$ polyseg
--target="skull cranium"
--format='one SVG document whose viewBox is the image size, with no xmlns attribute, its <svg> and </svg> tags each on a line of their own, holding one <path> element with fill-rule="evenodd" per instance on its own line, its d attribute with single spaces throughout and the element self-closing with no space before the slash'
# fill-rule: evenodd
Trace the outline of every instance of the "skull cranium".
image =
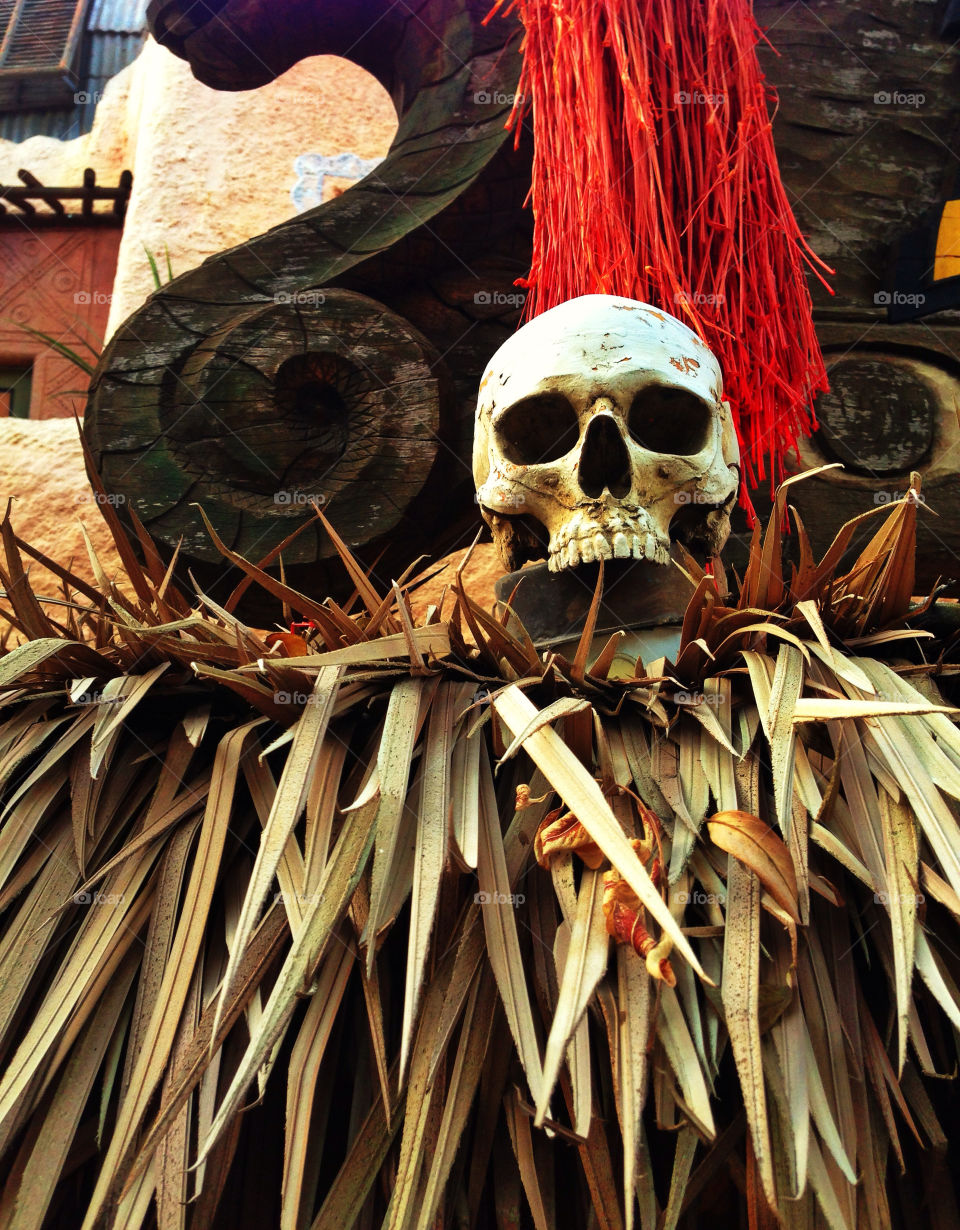
<svg viewBox="0 0 960 1230">
<path fill-rule="evenodd" d="M 478 401 L 473 458 L 477 500 L 508 570 L 545 555 L 553 572 L 601 558 L 635 558 L 667 563 L 671 536 L 711 554 L 719 551 L 726 540 L 739 480 L 739 450 L 728 404 L 722 400 L 722 376 L 715 356 L 688 326 L 657 308 L 630 299 L 590 294 L 563 303 L 528 322 L 495 353 L 484 373 Z"/>
</svg>

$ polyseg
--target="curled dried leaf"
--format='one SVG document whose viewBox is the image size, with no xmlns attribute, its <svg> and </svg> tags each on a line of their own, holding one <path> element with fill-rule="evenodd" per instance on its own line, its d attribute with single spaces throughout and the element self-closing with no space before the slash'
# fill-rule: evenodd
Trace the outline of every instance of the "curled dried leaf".
<svg viewBox="0 0 960 1230">
<path fill-rule="evenodd" d="M 796 924 L 800 924 L 797 881 L 789 851 L 781 838 L 770 826 L 757 816 L 738 810 L 717 812 L 707 823 L 709 836 L 719 848 L 732 855 L 757 875 L 763 887 Z"/>
<path fill-rule="evenodd" d="M 308 641 L 302 636 L 294 632 L 268 632 L 264 637 L 265 644 L 269 647 L 280 646 L 285 656 L 290 657 L 303 656 L 309 653 Z"/>
<path fill-rule="evenodd" d="M 531 796 L 529 784 L 523 783 L 517 786 L 515 793 L 516 797 L 515 808 L 519 812 L 537 803 L 544 801 L 552 791 L 549 791 L 538 797 Z"/>
</svg>

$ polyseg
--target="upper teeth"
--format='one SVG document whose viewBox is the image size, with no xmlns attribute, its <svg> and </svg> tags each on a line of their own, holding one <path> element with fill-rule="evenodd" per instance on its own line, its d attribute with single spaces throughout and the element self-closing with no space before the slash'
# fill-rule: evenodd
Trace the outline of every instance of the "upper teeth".
<svg viewBox="0 0 960 1230">
<path fill-rule="evenodd" d="M 622 559 L 631 558 L 639 560 L 645 559 L 662 564 L 668 563 L 668 553 L 666 548 L 653 533 L 648 532 L 642 535 L 632 534 L 632 542 L 623 531 L 614 531 L 612 545 L 607 536 L 600 530 L 593 530 L 551 549 L 548 560 L 548 566 L 551 571 L 558 571 L 602 558 L 607 559 L 615 558 Z"/>
</svg>

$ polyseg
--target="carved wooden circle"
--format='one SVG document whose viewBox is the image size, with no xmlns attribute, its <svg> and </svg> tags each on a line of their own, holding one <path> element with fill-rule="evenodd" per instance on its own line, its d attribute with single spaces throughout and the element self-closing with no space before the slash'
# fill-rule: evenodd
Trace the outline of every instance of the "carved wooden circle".
<svg viewBox="0 0 960 1230">
<path fill-rule="evenodd" d="M 846 468 L 861 475 L 884 475 L 904 473 L 920 465 L 931 449 L 941 401 L 937 388 L 925 372 L 925 367 L 908 357 L 868 352 L 856 352 L 827 363 L 831 391 L 820 396 L 815 406 L 820 426 L 817 442 L 828 459 L 842 462 Z"/>
<path fill-rule="evenodd" d="M 259 559 L 312 513 L 311 502 L 316 499 L 348 544 L 380 540 L 395 527 L 424 484 L 437 455 L 442 393 L 434 349 L 408 321 L 368 297 L 344 290 L 326 289 L 284 297 L 284 301 L 240 309 L 229 323 L 199 342 L 164 378 L 157 412 L 131 423 L 121 490 L 151 532 L 167 542 L 197 515 L 188 505 L 198 502 L 231 546 Z M 303 533 L 284 553 L 285 562 L 301 564 L 332 557 L 333 548 L 320 528 Z M 157 508 L 157 468 L 176 473 L 178 500 Z M 219 557 L 200 526 L 189 542 L 190 555 L 213 560 Z M 109 471 L 116 471 L 124 459 L 108 457 Z"/>
</svg>

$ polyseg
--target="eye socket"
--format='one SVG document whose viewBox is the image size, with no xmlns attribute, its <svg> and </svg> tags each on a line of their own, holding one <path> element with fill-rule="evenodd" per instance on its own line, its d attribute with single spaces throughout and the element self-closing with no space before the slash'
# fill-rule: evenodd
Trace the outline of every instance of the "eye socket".
<svg viewBox="0 0 960 1230">
<path fill-rule="evenodd" d="M 686 390 L 660 386 L 642 389 L 634 399 L 628 415 L 629 432 L 636 443 L 652 452 L 686 456 L 693 455 L 705 448 L 710 438 L 713 416 L 711 408 L 695 395 Z"/>
<path fill-rule="evenodd" d="M 516 464 L 533 465 L 557 460 L 573 448 L 579 437 L 579 425 L 576 413 L 567 399 L 559 394 L 544 393 L 525 398 L 511 406 L 497 422 L 495 430 L 502 451 L 506 459 Z"/>
</svg>

